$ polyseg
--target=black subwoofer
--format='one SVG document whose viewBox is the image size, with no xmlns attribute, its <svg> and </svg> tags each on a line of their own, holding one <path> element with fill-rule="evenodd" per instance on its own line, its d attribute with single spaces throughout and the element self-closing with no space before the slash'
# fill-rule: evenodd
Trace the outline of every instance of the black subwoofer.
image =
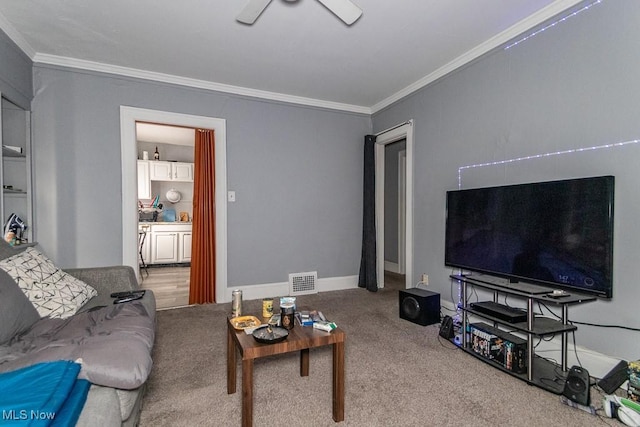
<svg viewBox="0 0 640 427">
<path fill-rule="evenodd" d="M 590 402 L 590 383 L 589 374 L 587 370 L 579 366 L 573 366 L 569 371 L 566 380 L 563 395 L 572 401 L 585 406 L 588 406 Z"/>
<path fill-rule="evenodd" d="M 400 318 L 404 319 L 423 326 L 439 323 L 440 319 L 440 294 L 433 292 L 417 288 L 402 290 L 399 293 L 399 314 Z"/>
</svg>

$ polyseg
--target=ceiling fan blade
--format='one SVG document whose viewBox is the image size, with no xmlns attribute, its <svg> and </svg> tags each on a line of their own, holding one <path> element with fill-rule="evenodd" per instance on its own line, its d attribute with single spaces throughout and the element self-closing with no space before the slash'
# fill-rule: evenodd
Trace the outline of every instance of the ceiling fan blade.
<svg viewBox="0 0 640 427">
<path fill-rule="evenodd" d="M 322 4 L 331 11 L 348 25 L 350 25 L 357 21 L 362 14 L 362 10 L 349 0 L 317 0 Z"/>
<path fill-rule="evenodd" d="M 246 7 L 245 7 L 237 17 L 236 20 L 242 23 L 250 25 L 254 23 L 260 15 L 266 8 L 270 4 L 271 0 L 250 0 Z"/>
</svg>

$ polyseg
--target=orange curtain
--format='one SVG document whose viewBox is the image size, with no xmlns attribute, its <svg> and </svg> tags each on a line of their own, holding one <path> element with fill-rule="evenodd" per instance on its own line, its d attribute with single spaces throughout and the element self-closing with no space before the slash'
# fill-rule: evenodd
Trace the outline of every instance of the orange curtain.
<svg viewBox="0 0 640 427">
<path fill-rule="evenodd" d="M 205 130 L 197 129 L 195 143 L 194 181 L 192 235 L 192 252 L 190 278 L 189 304 L 215 303 L 215 276 L 216 268 L 215 261 L 216 257 L 215 246 L 215 140 L 214 130 Z"/>
</svg>

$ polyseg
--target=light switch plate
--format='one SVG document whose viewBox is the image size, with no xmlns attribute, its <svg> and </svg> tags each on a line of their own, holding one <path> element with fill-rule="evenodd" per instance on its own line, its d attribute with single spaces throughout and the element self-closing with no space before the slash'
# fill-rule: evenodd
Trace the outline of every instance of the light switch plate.
<svg viewBox="0 0 640 427">
<path fill-rule="evenodd" d="M 236 195 L 235 191 L 228 191 L 228 202 L 235 202 L 236 200 Z"/>
</svg>

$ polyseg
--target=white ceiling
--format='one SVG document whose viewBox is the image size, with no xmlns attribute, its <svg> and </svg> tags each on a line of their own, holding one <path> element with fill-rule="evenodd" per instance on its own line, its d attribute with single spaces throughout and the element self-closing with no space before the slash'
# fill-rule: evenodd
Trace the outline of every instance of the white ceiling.
<svg viewBox="0 0 640 427">
<path fill-rule="evenodd" d="M 577 4 L 576 0 L 352 0 L 365 12 L 353 26 L 347 26 L 316 0 L 300 0 L 296 2 L 274 0 L 252 27 L 239 23 L 234 19 L 249 0 L 114 0 L 106 1 L 68 0 L 0 0 L 0 27 L 36 62 L 103 71 L 255 96 L 361 112 L 374 112 L 494 48 L 545 20 Z"/>
<path fill-rule="evenodd" d="M 195 129 L 178 126 L 174 126 L 137 122 L 136 125 L 136 138 L 137 142 L 160 143 L 178 145 L 183 145 L 193 147 L 195 144 Z"/>
</svg>

